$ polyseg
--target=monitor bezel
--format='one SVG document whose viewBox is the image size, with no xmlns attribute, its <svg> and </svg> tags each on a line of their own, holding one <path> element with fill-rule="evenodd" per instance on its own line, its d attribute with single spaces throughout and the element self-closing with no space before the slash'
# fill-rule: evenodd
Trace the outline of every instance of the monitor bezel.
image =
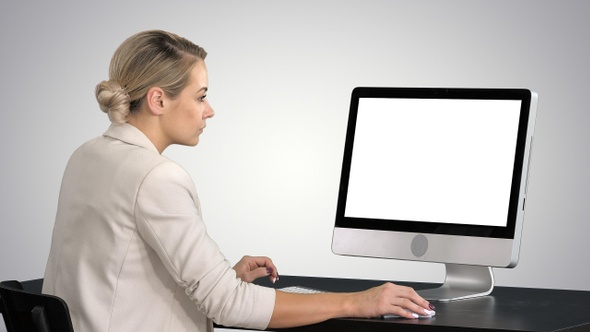
<svg viewBox="0 0 590 332">
<path fill-rule="evenodd" d="M 528 157 L 526 152 L 531 107 L 532 94 L 530 90 L 518 88 L 441 88 L 358 87 L 352 91 L 340 181 L 336 213 L 335 227 L 357 229 L 390 231 L 427 234 L 439 234 L 509 239 L 514 239 L 516 235 L 519 212 L 519 207 L 523 177 L 523 168 Z M 429 221 L 389 220 L 346 217 L 345 213 L 350 169 L 358 108 L 360 98 L 409 98 L 432 99 L 466 99 L 489 100 L 520 100 L 521 104 L 510 195 L 506 226 L 489 226 L 441 223 Z"/>
</svg>

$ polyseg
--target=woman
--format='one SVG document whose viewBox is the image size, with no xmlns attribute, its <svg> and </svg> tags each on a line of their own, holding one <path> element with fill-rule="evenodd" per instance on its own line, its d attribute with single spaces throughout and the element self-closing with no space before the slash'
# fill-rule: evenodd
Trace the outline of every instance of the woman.
<svg viewBox="0 0 590 332">
<path fill-rule="evenodd" d="M 110 64 L 109 79 L 97 85 L 96 96 L 102 110 L 108 114 L 112 124 L 103 135 L 84 144 L 74 152 L 64 173 L 50 253 L 44 279 L 43 292 L 63 297 L 69 305 L 75 329 L 79 331 L 210 331 L 213 321 L 225 325 L 258 329 L 304 325 L 336 317 L 369 317 L 392 313 L 411 318 L 419 314 L 430 313 L 433 307 L 410 288 L 387 284 L 358 293 L 291 294 L 251 284 L 257 277 L 268 276 L 272 281 L 278 278 L 277 268 L 267 257 L 245 257 L 232 268 L 208 234 L 201 218 L 201 209 L 193 182 L 185 170 L 161 154 L 169 145 L 176 144 L 195 146 L 214 112 L 207 99 L 208 81 L 204 49 L 185 39 L 165 31 L 145 31 L 130 37 L 115 52 Z"/>
</svg>

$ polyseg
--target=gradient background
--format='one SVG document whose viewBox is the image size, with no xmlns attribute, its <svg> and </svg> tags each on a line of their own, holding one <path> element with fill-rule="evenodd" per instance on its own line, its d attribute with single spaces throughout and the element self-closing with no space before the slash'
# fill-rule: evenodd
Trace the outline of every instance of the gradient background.
<svg viewBox="0 0 590 332">
<path fill-rule="evenodd" d="M 210 233 L 233 263 L 245 254 L 272 256 L 281 274 L 401 280 L 442 281 L 444 268 L 438 264 L 334 256 L 330 248 L 350 93 L 355 86 L 527 87 L 540 93 L 520 262 L 513 270 L 496 270 L 497 285 L 590 290 L 589 244 L 590 116 L 587 104 L 590 72 L 590 1 L 457 1 L 453 0 L 411 1 L 146 1 L 0 1 L 0 168 L 0 280 L 42 278 L 48 253 L 61 177 L 68 158 L 78 145 L 104 132 L 110 123 L 94 99 L 94 85 L 106 78 L 111 54 L 125 38 L 141 30 L 157 28 L 173 31 L 207 48 L 210 83 L 209 100 L 216 111 L 197 147 L 171 147 L 164 153 L 184 166 L 195 180 Z"/>
</svg>

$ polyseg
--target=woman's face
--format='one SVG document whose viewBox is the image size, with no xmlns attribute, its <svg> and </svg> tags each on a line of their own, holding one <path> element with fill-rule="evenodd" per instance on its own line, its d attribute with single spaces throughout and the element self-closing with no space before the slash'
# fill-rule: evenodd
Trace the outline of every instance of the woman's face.
<svg viewBox="0 0 590 332">
<path fill-rule="evenodd" d="M 163 133 L 169 144 L 176 144 L 194 146 L 198 144 L 200 135 L 206 126 L 206 120 L 214 116 L 214 112 L 206 98 L 208 87 L 208 79 L 206 67 L 204 61 L 200 60 L 195 65 L 191 71 L 189 84 L 185 87 L 177 97 L 172 99 L 167 98 L 167 110 L 163 115 L 161 119 Z"/>
</svg>

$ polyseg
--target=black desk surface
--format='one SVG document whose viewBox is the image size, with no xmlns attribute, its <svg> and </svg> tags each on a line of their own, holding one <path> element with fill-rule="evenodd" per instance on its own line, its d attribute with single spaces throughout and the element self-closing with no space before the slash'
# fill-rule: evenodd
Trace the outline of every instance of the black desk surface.
<svg viewBox="0 0 590 332">
<path fill-rule="evenodd" d="M 337 331 L 341 332 L 354 331 L 363 332 L 374 331 L 470 331 L 479 329 L 489 331 L 590 331 L 590 291 L 576 291 L 526 288 L 496 287 L 491 295 L 479 298 L 445 303 L 439 302 L 433 303 L 436 307 L 436 317 L 424 319 L 333 319 L 322 323 L 304 327 L 282 330 L 283 331 Z M 256 283 L 265 286 L 276 288 L 298 285 L 330 291 L 356 291 L 379 285 L 383 281 L 303 277 L 281 276 L 279 281 L 273 285 L 265 278 L 258 279 Z M 421 289 L 436 286 L 432 284 L 418 283 L 398 283 Z"/>
<path fill-rule="evenodd" d="M 578 291 L 522 288 L 496 287 L 491 295 L 475 299 L 436 304 L 436 316 L 428 319 L 393 319 L 389 320 L 377 319 L 334 319 L 318 324 L 296 328 L 279 330 L 277 331 L 308 332 L 327 332 L 331 331 L 346 332 L 415 331 L 471 331 L 475 330 L 496 331 L 590 331 L 590 291 Z M 358 291 L 379 285 L 384 281 L 285 276 L 281 276 L 279 281 L 273 285 L 265 278 L 258 279 L 255 283 L 269 287 L 278 288 L 297 285 L 338 292 L 347 291 Z M 42 279 L 22 283 L 25 289 L 40 292 Z M 422 283 L 398 283 L 421 289 L 432 287 L 437 285 Z"/>
</svg>

